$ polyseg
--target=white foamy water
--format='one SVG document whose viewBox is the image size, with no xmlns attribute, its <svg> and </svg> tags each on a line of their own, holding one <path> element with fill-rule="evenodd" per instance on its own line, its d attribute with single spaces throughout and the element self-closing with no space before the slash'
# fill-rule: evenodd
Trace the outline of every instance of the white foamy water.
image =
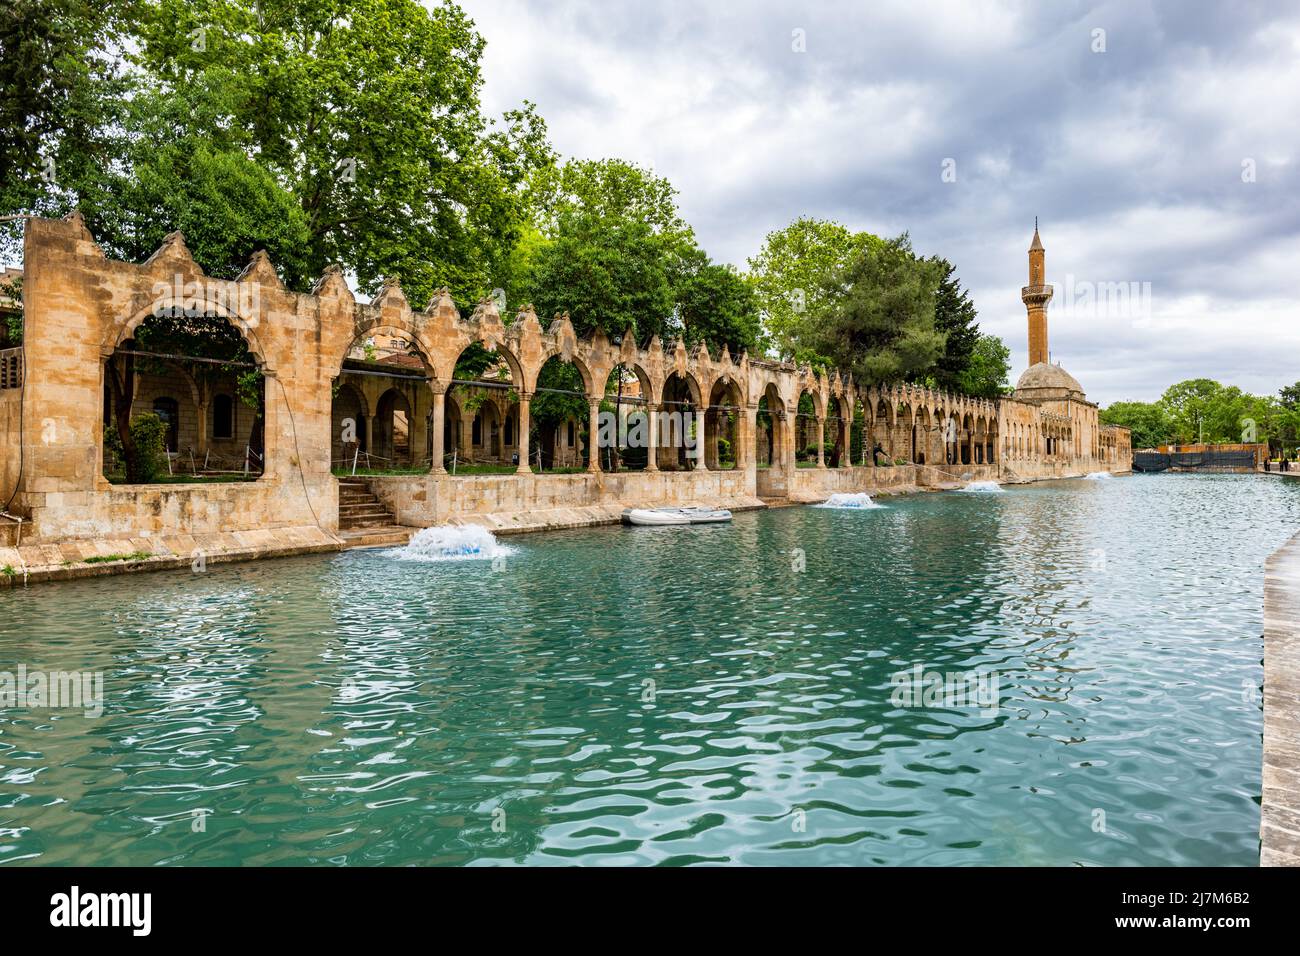
<svg viewBox="0 0 1300 956">
<path fill-rule="evenodd" d="M 1111 473 L 1103 471 L 1090 473 L 1085 476 L 1085 480 L 1110 480 L 1114 477 Z"/>
<path fill-rule="evenodd" d="M 964 492 L 979 493 L 1000 493 L 1004 491 L 998 482 L 989 480 L 973 481 L 960 490 Z"/>
<path fill-rule="evenodd" d="M 828 500 L 814 507 L 823 508 L 857 510 L 882 509 L 886 506 L 875 503 L 869 494 L 863 493 L 833 493 Z"/>
<path fill-rule="evenodd" d="M 500 543 L 487 528 L 479 525 L 467 525 L 461 526 L 446 525 L 426 528 L 415 533 L 406 547 L 391 550 L 389 554 L 401 560 L 434 561 L 490 560 L 496 557 L 515 553 L 515 549 Z"/>
</svg>

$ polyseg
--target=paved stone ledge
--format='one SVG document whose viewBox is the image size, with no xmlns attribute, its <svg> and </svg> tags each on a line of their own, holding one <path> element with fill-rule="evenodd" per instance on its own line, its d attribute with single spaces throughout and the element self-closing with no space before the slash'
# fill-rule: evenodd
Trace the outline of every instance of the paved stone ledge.
<svg viewBox="0 0 1300 956">
<path fill-rule="evenodd" d="M 1264 689 L 1263 794 L 1261 814 L 1261 866 L 1300 866 L 1300 533 L 1270 557 L 1265 565 L 1264 626 Z"/>
<path fill-rule="evenodd" d="M 199 555 L 209 564 L 335 551 L 343 547 L 340 539 L 314 526 L 267 530 L 232 532 L 197 535 L 176 534 L 145 537 L 104 539 L 78 539 L 50 544 L 23 545 L 18 548 L 0 547 L 0 587 L 142 571 L 190 568 Z M 103 560 L 124 556 L 126 560 Z"/>
</svg>

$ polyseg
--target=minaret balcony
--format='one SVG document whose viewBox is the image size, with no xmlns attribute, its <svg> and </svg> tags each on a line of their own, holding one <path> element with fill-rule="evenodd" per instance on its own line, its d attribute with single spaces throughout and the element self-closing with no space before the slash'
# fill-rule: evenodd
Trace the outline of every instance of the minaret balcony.
<svg viewBox="0 0 1300 956">
<path fill-rule="evenodd" d="M 1041 285 L 1039 286 L 1028 286 L 1022 287 L 1022 301 L 1026 304 L 1045 304 L 1051 300 L 1055 291 L 1051 285 Z"/>
</svg>

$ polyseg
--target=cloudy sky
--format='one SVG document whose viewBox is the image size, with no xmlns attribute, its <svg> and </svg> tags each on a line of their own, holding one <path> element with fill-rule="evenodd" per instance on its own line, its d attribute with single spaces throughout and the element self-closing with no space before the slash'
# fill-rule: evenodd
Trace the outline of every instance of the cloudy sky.
<svg viewBox="0 0 1300 956">
<path fill-rule="evenodd" d="M 1049 325 L 1053 358 L 1077 376 L 1093 400 L 1152 399 L 1175 380 L 1206 375 L 1263 394 L 1300 379 L 1300 316 L 1294 283 L 1300 275 L 1300 5 L 1250 2 L 942 2 L 922 0 L 823 3 L 461 0 L 487 40 L 485 106 L 497 113 L 527 98 L 537 103 L 560 154 L 589 158 L 616 156 L 651 165 L 678 186 L 682 211 L 714 258 L 743 266 L 768 233 L 802 214 L 824 217 L 885 236 L 909 231 L 919 252 L 950 258 L 975 299 L 983 328 L 1002 336 L 1012 348 L 1014 381 L 1026 364 L 1025 311 L 1019 299 L 1035 214 L 1039 217 L 1050 280 L 1058 287 Z"/>
</svg>

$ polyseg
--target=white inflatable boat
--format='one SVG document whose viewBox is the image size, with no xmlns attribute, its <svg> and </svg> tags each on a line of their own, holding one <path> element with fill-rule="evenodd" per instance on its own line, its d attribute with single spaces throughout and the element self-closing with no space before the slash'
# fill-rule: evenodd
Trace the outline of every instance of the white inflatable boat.
<svg viewBox="0 0 1300 956">
<path fill-rule="evenodd" d="M 625 509 L 622 514 L 622 523 L 631 525 L 656 526 L 716 523 L 726 522 L 733 519 L 730 510 L 692 507 L 680 508 L 665 507 L 652 509 Z"/>
</svg>

